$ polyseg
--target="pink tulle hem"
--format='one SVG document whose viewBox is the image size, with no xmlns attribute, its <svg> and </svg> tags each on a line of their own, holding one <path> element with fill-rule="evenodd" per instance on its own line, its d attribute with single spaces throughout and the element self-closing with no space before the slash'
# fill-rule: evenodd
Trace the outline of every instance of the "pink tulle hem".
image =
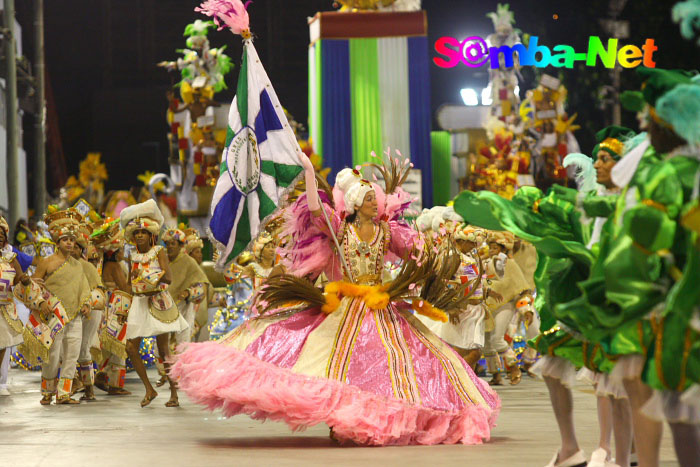
<svg viewBox="0 0 700 467">
<path fill-rule="evenodd" d="M 500 407 L 470 406 L 454 411 L 439 410 L 384 397 L 338 381 L 301 375 L 260 360 L 234 348 L 212 342 L 195 344 L 184 344 L 171 369 L 171 375 L 177 379 L 179 387 L 195 402 L 213 410 L 221 408 L 226 417 L 244 413 L 254 419 L 284 421 L 295 431 L 324 422 L 332 428 L 337 439 L 342 442 L 352 442 L 362 445 L 456 444 L 479 444 L 490 438 L 490 429 L 494 426 Z"/>
</svg>

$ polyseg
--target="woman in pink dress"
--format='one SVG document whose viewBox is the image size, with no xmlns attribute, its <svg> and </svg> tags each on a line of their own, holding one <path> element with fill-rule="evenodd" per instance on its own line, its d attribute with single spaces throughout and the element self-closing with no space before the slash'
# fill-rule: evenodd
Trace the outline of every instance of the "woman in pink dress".
<svg viewBox="0 0 700 467">
<path fill-rule="evenodd" d="M 307 193 L 286 210 L 286 234 L 293 238 L 289 250 L 282 252 L 289 272 L 315 280 L 323 271 L 331 282 L 325 289 L 326 302 L 321 306 L 296 305 L 276 310 L 249 321 L 218 341 L 188 345 L 178 357 L 170 372 L 193 401 L 232 416 L 243 412 L 255 419 L 283 420 L 294 430 L 325 422 L 336 440 L 364 445 L 449 444 L 477 444 L 488 439 L 501 405 L 497 395 L 478 378 L 462 358 L 411 314 L 405 300 L 389 301 L 382 275 L 386 258 L 407 257 L 417 241 L 417 233 L 397 217 L 408 205 L 404 191 L 397 193 L 395 182 L 387 195 L 378 185 L 359 179 L 359 172 L 345 168 L 336 179 L 334 210 L 327 194 L 315 190 L 314 172 L 309 163 L 306 169 Z M 322 209 L 327 212 L 347 268 L 342 265 Z"/>
</svg>

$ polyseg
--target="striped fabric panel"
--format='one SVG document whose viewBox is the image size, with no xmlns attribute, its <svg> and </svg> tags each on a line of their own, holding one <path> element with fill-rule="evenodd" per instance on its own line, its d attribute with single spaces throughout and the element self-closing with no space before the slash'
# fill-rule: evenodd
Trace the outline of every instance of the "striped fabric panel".
<svg viewBox="0 0 700 467">
<path fill-rule="evenodd" d="M 352 351 L 366 312 L 366 307 L 361 299 L 353 299 L 349 306 L 346 307 L 343 318 L 336 334 L 334 345 L 328 364 L 326 372 L 329 379 L 346 382 Z"/>
<path fill-rule="evenodd" d="M 389 146 L 393 149 L 398 149 L 403 155 L 409 155 L 411 149 L 410 144 L 409 98 L 408 79 L 409 74 L 408 63 L 408 45 L 406 37 L 377 39 L 379 72 L 379 93 L 381 109 L 381 123 L 383 148 Z"/>
<path fill-rule="evenodd" d="M 430 137 L 431 121 L 430 89 L 429 68 L 431 61 L 429 56 L 428 43 L 427 37 L 411 37 L 407 38 L 408 48 L 410 130 L 411 158 L 416 167 L 421 170 L 423 192 L 422 207 L 429 207 L 433 205 L 431 143 Z"/>
<path fill-rule="evenodd" d="M 360 39 L 349 39 L 351 109 L 353 166 L 373 161 L 370 155 L 372 151 L 382 153 L 381 108 L 379 93 L 379 72 L 377 38 L 364 38 Z"/>
<path fill-rule="evenodd" d="M 420 332 L 416 330 L 411 325 L 411 330 L 429 350 L 434 356 L 438 358 L 444 369 L 453 387 L 459 396 L 465 403 L 476 404 L 469 395 L 467 390 L 462 383 L 451 361 L 426 337 Z"/>
<path fill-rule="evenodd" d="M 402 333 L 398 322 L 393 313 L 387 310 L 373 312 L 378 332 L 387 352 L 388 362 L 388 366 L 395 397 L 400 400 L 404 400 L 414 404 L 420 404 L 421 399 L 414 371 L 413 363 L 411 355 Z"/>
<path fill-rule="evenodd" d="M 324 157 L 324 166 L 332 168 L 327 180 L 334 180 L 336 173 L 344 168 L 352 165 L 352 139 L 349 44 L 349 40 L 322 40 L 320 52 L 316 58 L 321 60 L 321 77 L 317 84 L 320 88 L 321 103 L 320 112 L 321 153 Z"/>
</svg>

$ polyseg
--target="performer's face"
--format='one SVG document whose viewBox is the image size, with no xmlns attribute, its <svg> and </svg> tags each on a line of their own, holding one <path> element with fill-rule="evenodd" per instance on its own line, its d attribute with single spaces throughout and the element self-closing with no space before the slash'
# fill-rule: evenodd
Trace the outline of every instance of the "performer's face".
<svg viewBox="0 0 700 467">
<path fill-rule="evenodd" d="M 76 242 L 74 245 L 72 252 L 72 256 L 77 259 L 80 259 L 82 256 L 82 247 Z"/>
<path fill-rule="evenodd" d="M 489 242 L 488 244 L 490 257 L 491 256 L 495 256 L 499 254 L 499 253 L 503 251 L 503 247 L 499 244 L 494 242 Z"/>
<path fill-rule="evenodd" d="M 133 236 L 134 242 L 138 248 L 146 248 L 150 247 L 151 233 L 144 229 L 141 229 L 134 232 Z"/>
<path fill-rule="evenodd" d="M 522 243 L 521 244 L 521 240 L 518 238 L 516 238 L 514 242 L 513 251 L 514 253 L 519 251 L 520 248 Z"/>
<path fill-rule="evenodd" d="M 374 190 L 372 190 L 367 192 L 364 198 L 363 204 L 359 207 L 359 212 L 365 217 L 374 219 L 378 213 L 378 208 L 376 196 Z"/>
<path fill-rule="evenodd" d="M 264 246 L 261 252 L 261 260 L 265 263 L 269 263 L 274 261 L 276 247 L 273 241 L 270 241 Z"/>
<path fill-rule="evenodd" d="M 61 253 L 65 256 L 71 255 L 76 246 L 75 237 L 71 236 L 65 236 L 60 239 L 59 238 L 58 247 Z"/>
<path fill-rule="evenodd" d="M 475 243 L 467 240 L 459 239 L 456 241 L 456 245 L 460 252 L 465 253 L 467 253 L 471 251 L 476 247 Z"/>
<path fill-rule="evenodd" d="M 168 255 L 171 259 L 173 259 L 178 256 L 181 250 L 181 244 L 178 240 L 174 239 L 170 239 L 166 241 L 166 248 Z"/>
<path fill-rule="evenodd" d="M 195 259 L 198 264 L 201 264 L 203 261 L 203 256 L 202 249 L 198 247 L 196 248 L 195 248 L 191 251 L 189 253 L 190 256 Z"/>
<path fill-rule="evenodd" d="M 672 151 L 675 148 L 682 145 L 687 144 L 687 142 L 676 134 L 673 130 L 658 123 L 654 120 L 650 118 L 648 125 L 648 131 L 650 139 L 652 145 L 658 152 L 663 153 Z"/>
<path fill-rule="evenodd" d="M 594 165 L 595 170 L 596 168 L 597 182 L 603 185 L 607 188 L 612 188 L 614 185 L 611 179 L 611 170 L 616 164 L 615 160 L 606 150 L 600 150 L 597 154 L 597 159 Z"/>
</svg>

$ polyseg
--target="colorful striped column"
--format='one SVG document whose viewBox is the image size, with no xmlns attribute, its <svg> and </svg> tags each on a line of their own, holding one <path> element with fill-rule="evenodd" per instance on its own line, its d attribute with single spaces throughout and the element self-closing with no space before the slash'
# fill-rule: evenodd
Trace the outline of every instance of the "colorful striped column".
<svg viewBox="0 0 700 467">
<path fill-rule="evenodd" d="M 381 155 L 387 146 L 409 156 L 417 169 L 421 170 L 424 206 L 432 206 L 433 193 L 430 131 L 431 127 L 428 41 L 425 11 L 404 13 L 387 13 L 365 12 L 351 13 L 329 12 L 318 13 L 310 22 L 311 43 L 309 51 L 309 129 L 315 151 L 324 157 L 324 165 L 332 169 L 328 181 L 333 181 L 336 173 L 343 168 L 369 162 L 372 150 Z"/>
</svg>

